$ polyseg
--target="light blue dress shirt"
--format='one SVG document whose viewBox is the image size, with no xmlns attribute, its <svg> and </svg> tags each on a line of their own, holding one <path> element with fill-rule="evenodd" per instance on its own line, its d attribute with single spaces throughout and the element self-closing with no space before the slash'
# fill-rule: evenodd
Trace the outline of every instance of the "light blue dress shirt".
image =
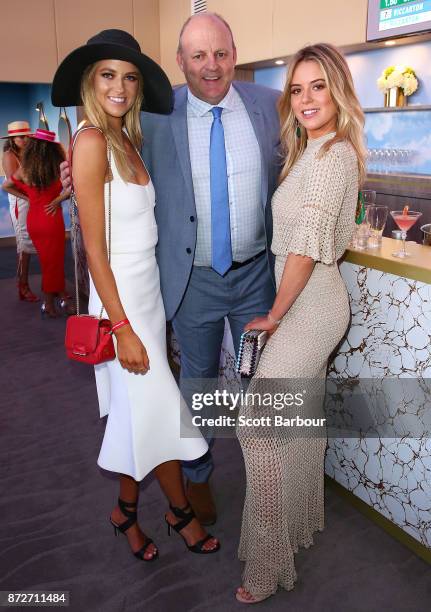
<svg viewBox="0 0 431 612">
<path fill-rule="evenodd" d="M 232 85 L 225 97 L 217 106 L 223 107 L 222 122 L 224 127 L 229 196 L 232 257 L 234 261 L 244 261 L 265 249 L 264 204 L 261 200 L 261 154 L 254 130 L 246 109 L 237 91 Z M 197 238 L 194 265 L 211 267 L 211 212 L 209 151 L 210 147 L 210 134 L 213 117 L 211 110 L 213 106 L 195 96 L 188 90 L 187 116 L 189 147 L 197 218 Z"/>
</svg>

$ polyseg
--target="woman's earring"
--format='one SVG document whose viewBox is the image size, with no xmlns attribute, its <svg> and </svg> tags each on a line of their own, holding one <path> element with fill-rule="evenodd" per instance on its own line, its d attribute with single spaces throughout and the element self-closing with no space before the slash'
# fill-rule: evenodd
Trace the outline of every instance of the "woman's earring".
<svg viewBox="0 0 431 612">
<path fill-rule="evenodd" d="M 299 122 L 296 119 L 296 127 L 295 134 L 296 132 L 296 137 L 299 138 L 301 137 L 301 130 Z"/>
</svg>

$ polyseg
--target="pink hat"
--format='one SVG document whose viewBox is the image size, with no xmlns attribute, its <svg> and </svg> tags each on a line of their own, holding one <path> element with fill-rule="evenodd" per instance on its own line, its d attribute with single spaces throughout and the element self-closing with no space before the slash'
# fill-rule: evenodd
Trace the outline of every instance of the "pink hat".
<svg viewBox="0 0 431 612">
<path fill-rule="evenodd" d="M 57 133 L 47 130 L 38 128 L 35 133 L 30 136 L 32 138 L 51 142 L 55 142 L 56 134 Z"/>
</svg>

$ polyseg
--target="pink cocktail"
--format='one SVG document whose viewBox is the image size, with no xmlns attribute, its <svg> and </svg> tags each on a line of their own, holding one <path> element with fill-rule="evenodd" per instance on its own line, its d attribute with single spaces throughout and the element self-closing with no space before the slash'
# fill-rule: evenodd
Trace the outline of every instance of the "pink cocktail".
<svg viewBox="0 0 431 612">
<path fill-rule="evenodd" d="M 392 216 L 399 229 L 402 230 L 402 234 L 403 248 L 399 251 L 392 253 L 394 257 L 406 258 L 411 256 L 411 254 L 406 252 L 405 245 L 407 234 L 409 230 L 417 221 L 423 214 L 420 212 L 407 210 L 407 206 L 404 211 L 391 211 Z"/>
<path fill-rule="evenodd" d="M 397 225 L 398 225 L 399 229 L 403 230 L 406 232 L 414 225 L 417 219 L 415 217 L 411 217 L 407 215 L 403 215 L 397 216 L 393 215 L 394 220 Z"/>
</svg>

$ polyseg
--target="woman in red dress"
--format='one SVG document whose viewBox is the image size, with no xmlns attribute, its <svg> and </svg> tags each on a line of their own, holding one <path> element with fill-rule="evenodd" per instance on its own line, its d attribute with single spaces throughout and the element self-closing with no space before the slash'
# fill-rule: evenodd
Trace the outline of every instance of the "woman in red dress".
<svg viewBox="0 0 431 612">
<path fill-rule="evenodd" d="M 69 192 L 62 192 L 62 186 L 59 177 L 59 164 L 66 159 L 61 144 L 55 142 L 55 133 L 47 130 L 38 129 L 35 134 L 31 136 L 22 158 L 22 165 L 3 185 L 4 190 L 14 195 L 28 199 L 30 205 L 27 220 L 28 232 L 38 253 L 42 274 L 42 290 L 45 295 L 45 300 L 42 306 L 42 313 L 52 318 L 56 317 L 55 299 L 57 295 L 64 300 L 66 306 L 64 267 L 65 241 L 65 229 L 61 205 L 62 201 L 69 197 Z"/>
</svg>

